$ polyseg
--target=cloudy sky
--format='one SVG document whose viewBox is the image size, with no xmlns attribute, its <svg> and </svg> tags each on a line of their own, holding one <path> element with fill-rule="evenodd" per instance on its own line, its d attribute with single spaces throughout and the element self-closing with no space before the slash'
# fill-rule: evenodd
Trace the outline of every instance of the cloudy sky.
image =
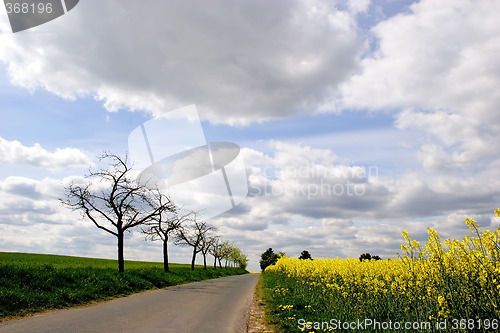
<svg viewBox="0 0 500 333">
<path fill-rule="evenodd" d="M 211 220 L 225 238 L 233 241 L 250 257 L 250 269 L 257 270 L 259 254 L 269 247 L 296 257 L 306 248 L 315 257 L 357 257 L 365 251 L 385 257 L 398 252 L 404 229 L 421 241 L 426 239 L 426 227 L 435 227 L 444 237 L 461 238 L 468 232 L 463 219 L 473 216 L 485 228 L 496 229 L 500 223 L 493 213 L 500 205 L 500 22 L 497 17 L 500 1 L 429 0 L 413 1 L 384 0 L 182 1 L 82 0 L 72 11 L 48 23 L 13 35 L 4 6 L 0 10 L 0 250 L 116 258 L 116 239 L 59 204 L 63 185 L 81 178 L 103 150 L 126 154 L 129 134 L 143 123 L 182 106 L 196 104 L 207 141 L 233 142 L 240 145 L 248 179 L 249 195 L 239 206 Z M 161 260 L 161 244 L 145 242 L 143 236 L 136 232 L 126 236 L 125 259 Z M 171 247 L 172 261 L 187 262 L 188 249 Z"/>
</svg>

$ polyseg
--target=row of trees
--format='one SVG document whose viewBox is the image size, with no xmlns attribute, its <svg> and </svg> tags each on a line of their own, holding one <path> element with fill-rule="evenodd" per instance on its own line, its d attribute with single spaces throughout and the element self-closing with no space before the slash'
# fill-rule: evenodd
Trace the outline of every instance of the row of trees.
<svg viewBox="0 0 500 333">
<path fill-rule="evenodd" d="M 364 253 L 360 255 L 359 260 L 361 261 L 368 260 L 381 260 L 381 257 L 377 255 L 372 256 L 370 253 Z"/>
<path fill-rule="evenodd" d="M 154 184 L 141 183 L 134 181 L 133 170 L 127 164 L 127 159 L 111 153 L 105 153 L 99 157 L 99 161 L 109 161 L 109 168 L 96 171 L 91 171 L 84 177 L 88 180 L 81 184 L 72 183 L 65 188 L 66 194 L 65 198 L 61 199 L 62 203 L 74 210 L 82 212 L 83 216 L 93 222 L 97 228 L 113 235 L 117 238 L 118 252 L 118 268 L 120 272 L 124 272 L 124 233 L 139 227 L 149 241 L 162 241 L 163 245 L 164 271 L 169 271 L 168 243 L 172 241 L 176 245 L 192 247 L 191 269 L 194 271 L 196 256 L 201 253 L 204 260 L 204 268 L 207 269 L 207 254 L 214 256 L 214 268 L 218 264 L 222 269 L 222 260 L 225 260 L 225 268 L 229 265 L 246 268 L 248 260 L 238 247 L 216 234 L 216 227 L 198 219 L 198 213 L 191 211 L 185 211 L 176 206 L 170 198 L 159 190 Z"/>
<path fill-rule="evenodd" d="M 274 253 L 273 249 L 269 247 L 266 251 L 261 254 L 260 265 L 260 266 L 263 272 L 264 271 L 266 267 L 270 266 L 275 264 L 279 258 L 285 256 L 285 252 Z M 300 259 L 307 260 L 305 259 L 313 260 L 310 254 L 307 250 L 303 250 L 298 258 L 299 259 Z"/>
<path fill-rule="evenodd" d="M 284 252 L 274 253 L 273 249 L 270 248 L 261 254 L 260 265 L 261 269 L 264 271 L 266 267 L 270 266 L 275 264 L 279 258 L 283 257 L 285 254 Z M 373 256 L 368 253 L 362 253 L 359 258 L 360 261 L 369 260 L 381 260 L 380 256 L 376 255 Z M 313 260 L 309 251 L 305 250 L 301 252 L 301 253 L 298 259 L 307 260 Z"/>
<path fill-rule="evenodd" d="M 146 234 L 146 238 L 153 241 L 160 240 L 163 245 L 164 271 L 169 271 L 168 247 L 169 239 L 172 238 L 175 245 L 186 246 L 192 247 L 191 266 L 191 270 L 194 270 L 196 257 L 200 253 L 203 257 L 204 269 L 207 269 L 207 256 L 212 255 L 214 259 L 213 267 L 216 268 L 218 264 L 222 269 L 222 261 L 225 260 L 224 267 L 231 266 L 236 266 L 245 269 L 248 262 L 247 256 L 242 253 L 240 249 L 228 240 L 223 240 L 220 235 L 216 234 L 217 228 L 204 221 L 197 220 L 197 212 L 189 212 L 186 214 L 179 214 L 175 211 L 170 214 L 170 218 L 163 218 L 153 219 L 142 228 L 142 232 Z"/>
</svg>

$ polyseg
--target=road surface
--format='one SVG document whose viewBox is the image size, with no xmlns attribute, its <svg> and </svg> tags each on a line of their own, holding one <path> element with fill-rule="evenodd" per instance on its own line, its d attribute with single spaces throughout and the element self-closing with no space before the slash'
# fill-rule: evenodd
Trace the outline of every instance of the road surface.
<svg viewBox="0 0 500 333">
<path fill-rule="evenodd" d="M 14 332 L 60 333 L 75 332 L 195 332 L 206 333 L 210 332 L 223 333 L 246 332 L 249 311 L 252 298 L 259 274 L 248 274 L 237 276 L 233 276 L 166 288 L 160 290 L 150 291 L 85 307 L 53 311 L 26 318 L 0 323 L 0 333 Z"/>
</svg>

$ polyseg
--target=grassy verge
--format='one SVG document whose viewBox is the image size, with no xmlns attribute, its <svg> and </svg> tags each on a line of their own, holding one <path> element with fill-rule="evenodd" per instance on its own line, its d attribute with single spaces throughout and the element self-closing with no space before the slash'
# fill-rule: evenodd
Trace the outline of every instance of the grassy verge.
<svg viewBox="0 0 500 333">
<path fill-rule="evenodd" d="M 266 312 L 266 323 L 277 333 L 300 332 L 297 326 L 297 319 L 306 317 L 309 322 L 311 319 L 311 311 L 307 311 L 304 306 L 300 306 L 304 301 L 299 295 L 289 294 L 290 286 L 286 285 L 286 280 L 282 279 L 279 275 L 267 272 L 262 272 L 259 284 L 260 293 Z M 282 311 L 283 305 L 293 305 L 293 307 Z"/>
<path fill-rule="evenodd" d="M 251 308 L 248 329 L 248 333 L 273 333 L 275 332 L 267 319 L 266 312 L 266 304 L 263 293 L 264 292 L 262 274 L 257 283 L 255 291 L 254 298 Z"/>
<path fill-rule="evenodd" d="M 190 271 L 189 265 L 179 264 L 171 264 L 169 273 L 164 272 L 162 263 L 126 261 L 124 273 L 118 273 L 116 260 L 86 258 L 38 254 L 8 253 L 0 252 L 0 319 L 10 316 L 16 316 L 46 310 L 81 305 L 96 301 L 130 294 L 146 290 L 215 278 L 246 273 L 243 269 L 231 268 L 215 269 L 211 266 L 206 270 L 199 266 L 194 271 Z"/>
</svg>

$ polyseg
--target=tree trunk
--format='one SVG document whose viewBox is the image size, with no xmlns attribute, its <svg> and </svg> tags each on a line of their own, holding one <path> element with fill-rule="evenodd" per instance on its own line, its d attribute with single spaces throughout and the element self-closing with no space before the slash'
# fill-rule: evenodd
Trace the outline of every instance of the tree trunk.
<svg viewBox="0 0 500 333">
<path fill-rule="evenodd" d="M 219 266 L 222 270 L 222 266 L 221 261 L 223 259 L 219 258 L 218 257 L 219 265 Z"/>
<path fill-rule="evenodd" d="M 204 264 L 204 270 L 207 270 L 206 258 L 206 254 L 204 253 L 203 252 Z"/>
<path fill-rule="evenodd" d="M 117 235 L 118 241 L 118 264 L 119 272 L 124 272 L 124 231 L 122 230 L 118 230 L 118 237 Z"/>
<path fill-rule="evenodd" d="M 214 255 L 214 269 L 216 269 L 217 259 L 216 255 L 215 257 Z"/>
<path fill-rule="evenodd" d="M 166 239 L 163 243 L 163 252 L 164 266 L 164 270 L 165 272 L 169 272 L 169 268 L 168 251 L 168 242 Z"/>
<path fill-rule="evenodd" d="M 194 270 L 196 255 L 196 247 L 194 247 L 193 252 L 191 264 L 191 271 L 195 271 Z"/>
</svg>

